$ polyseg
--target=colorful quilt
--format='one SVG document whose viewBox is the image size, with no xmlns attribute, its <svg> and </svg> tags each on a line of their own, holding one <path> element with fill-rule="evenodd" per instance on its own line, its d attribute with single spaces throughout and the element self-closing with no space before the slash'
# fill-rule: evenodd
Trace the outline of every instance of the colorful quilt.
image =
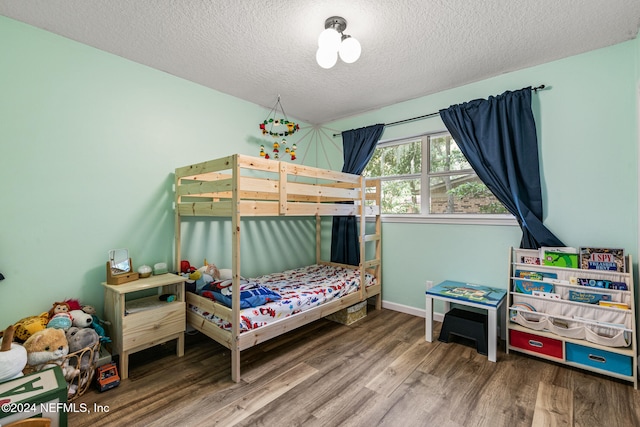
<svg viewBox="0 0 640 427">
<path fill-rule="evenodd" d="M 241 309 L 241 332 L 257 328 L 278 320 L 323 304 L 358 290 L 360 278 L 359 270 L 315 264 L 310 266 L 262 276 L 246 280 L 244 285 L 267 288 L 281 296 L 280 300 L 269 302 L 260 306 Z M 204 318 L 227 330 L 231 330 L 231 324 L 189 303 L 189 309 Z M 376 279 L 368 273 L 365 276 L 366 287 L 376 284 Z M 212 293 L 200 292 L 201 296 L 210 297 Z"/>
</svg>

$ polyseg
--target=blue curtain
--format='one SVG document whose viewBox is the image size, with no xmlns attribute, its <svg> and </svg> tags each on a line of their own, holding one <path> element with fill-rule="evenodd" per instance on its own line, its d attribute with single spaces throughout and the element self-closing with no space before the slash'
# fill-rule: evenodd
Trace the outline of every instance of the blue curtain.
<svg viewBox="0 0 640 427">
<path fill-rule="evenodd" d="M 363 128 L 342 132 L 344 166 L 342 172 L 361 175 L 373 154 L 384 129 L 383 123 Z M 337 216 L 333 218 L 331 250 L 331 261 L 351 265 L 358 265 L 360 260 L 358 226 L 357 217 Z"/>
<path fill-rule="evenodd" d="M 542 246 L 565 246 L 562 242 L 542 224 L 543 208 L 540 179 L 536 127 L 531 107 L 531 86 L 517 91 L 508 91 L 498 96 L 475 100 L 441 110 L 440 115 L 447 128 L 476 173 L 497 198 L 518 220 L 523 233 L 520 248 L 536 249 Z"/>
</svg>

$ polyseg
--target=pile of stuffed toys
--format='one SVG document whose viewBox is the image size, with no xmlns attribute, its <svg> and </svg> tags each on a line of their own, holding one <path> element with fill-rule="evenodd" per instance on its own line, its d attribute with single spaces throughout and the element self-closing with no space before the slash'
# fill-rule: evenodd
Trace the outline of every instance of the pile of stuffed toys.
<svg viewBox="0 0 640 427">
<path fill-rule="evenodd" d="M 80 304 L 77 300 L 70 299 L 62 302 L 55 302 L 50 310 L 39 315 L 24 318 L 7 328 L 0 339 L 0 382 L 19 377 L 25 374 L 55 366 L 60 366 L 69 385 L 69 395 L 73 395 L 81 387 L 94 375 L 92 371 L 99 356 L 98 342 L 111 342 L 102 325 L 106 323 L 97 317 L 95 307 Z M 85 351 L 92 348 L 96 351 Z"/>
</svg>

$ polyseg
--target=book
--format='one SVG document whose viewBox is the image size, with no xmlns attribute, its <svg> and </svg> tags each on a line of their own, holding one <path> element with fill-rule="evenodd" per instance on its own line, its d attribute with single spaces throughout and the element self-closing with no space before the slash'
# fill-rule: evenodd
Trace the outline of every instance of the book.
<svg viewBox="0 0 640 427">
<path fill-rule="evenodd" d="M 598 305 L 603 306 L 616 308 L 623 309 L 630 309 L 629 305 L 625 303 L 620 302 L 604 301 L 603 302 L 602 300 L 598 302 Z"/>
<path fill-rule="evenodd" d="M 609 280 L 603 279 L 594 279 L 586 278 L 570 277 L 570 284 L 575 285 L 606 289 L 619 290 L 628 290 L 628 285 L 624 282 L 617 282 Z"/>
<path fill-rule="evenodd" d="M 533 292 L 532 290 L 532 295 L 534 296 L 551 299 L 559 300 L 561 299 L 561 295 L 557 293 L 549 292 L 543 292 L 534 290 Z"/>
<path fill-rule="evenodd" d="M 586 292 L 570 290 L 569 293 L 569 300 L 571 301 L 592 304 L 597 304 L 601 301 L 611 301 L 611 295 L 592 292 Z"/>
<path fill-rule="evenodd" d="M 542 262 L 543 265 L 568 268 L 578 268 L 578 261 L 579 255 L 577 249 L 570 247 L 541 247 L 540 250 Z"/>
<path fill-rule="evenodd" d="M 525 279 L 534 280 L 557 279 L 557 275 L 556 273 L 536 271 L 524 270 L 515 270 L 515 277 Z"/>
<path fill-rule="evenodd" d="M 537 256 L 531 256 L 523 255 L 521 256 L 520 257 L 520 263 L 524 264 L 535 265 L 540 265 L 540 258 Z"/>
<path fill-rule="evenodd" d="M 623 309 L 628 309 L 630 308 L 628 304 L 622 302 L 604 301 L 600 301 L 599 300 L 598 305 L 603 306 L 616 308 Z"/>
<path fill-rule="evenodd" d="M 603 270 L 624 272 L 626 267 L 625 264 L 624 250 L 615 248 L 600 248 L 584 247 L 580 249 L 580 268 L 584 269 L 599 270 Z"/>
<path fill-rule="evenodd" d="M 521 279 L 514 279 L 515 292 L 526 294 L 530 294 L 534 291 L 546 293 L 554 293 L 554 287 L 552 284 L 545 282 L 533 281 Z"/>
</svg>

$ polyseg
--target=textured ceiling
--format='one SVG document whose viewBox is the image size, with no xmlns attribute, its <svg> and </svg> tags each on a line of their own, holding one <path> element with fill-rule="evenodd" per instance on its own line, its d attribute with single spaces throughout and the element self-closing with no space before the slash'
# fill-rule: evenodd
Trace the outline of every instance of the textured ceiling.
<svg viewBox="0 0 640 427">
<path fill-rule="evenodd" d="M 0 14 L 271 109 L 280 94 L 287 115 L 314 124 L 320 124 L 520 69 L 618 43 L 635 38 L 640 24 L 640 0 L 393 0 L 91 0 L 0 0 Z M 314 61 L 318 35 L 324 28 L 324 19 L 336 15 L 343 16 L 348 23 L 345 33 L 357 38 L 362 46 L 362 57 L 354 64 L 339 63 L 330 70 L 321 69 Z"/>
</svg>

